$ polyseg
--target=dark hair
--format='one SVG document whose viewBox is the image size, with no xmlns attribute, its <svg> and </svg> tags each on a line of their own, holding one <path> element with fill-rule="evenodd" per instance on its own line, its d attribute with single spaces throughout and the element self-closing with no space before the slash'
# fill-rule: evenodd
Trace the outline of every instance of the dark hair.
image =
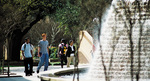
<svg viewBox="0 0 150 81">
<path fill-rule="evenodd" d="M 25 42 L 30 38 L 28 37 L 26 37 L 25 40 Z"/>
<path fill-rule="evenodd" d="M 67 44 L 65 39 L 61 39 L 61 43 L 64 43 L 66 45 Z"/>
<path fill-rule="evenodd" d="M 61 43 L 65 43 L 65 39 L 61 39 Z"/>
<path fill-rule="evenodd" d="M 72 41 L 73 43 L 73 40 L 69 40 L 69 45 Z"/>
</svg>

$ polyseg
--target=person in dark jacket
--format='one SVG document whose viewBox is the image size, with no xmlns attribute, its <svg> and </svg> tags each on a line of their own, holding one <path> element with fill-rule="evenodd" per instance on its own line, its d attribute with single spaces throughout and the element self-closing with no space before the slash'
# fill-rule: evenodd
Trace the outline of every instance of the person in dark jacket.
<svg viewBox="0 0 150 81">
<path fill-rule="evenodd" d="M 67 56 L 67 67 L 70 67 L 70 63 L 73 62 L 74 65 L 75 63 L 75 46 L 73 46 L 73 40 L 71 40 L 70 39 L 69 44 L 66 56 Z"/>
</svg>

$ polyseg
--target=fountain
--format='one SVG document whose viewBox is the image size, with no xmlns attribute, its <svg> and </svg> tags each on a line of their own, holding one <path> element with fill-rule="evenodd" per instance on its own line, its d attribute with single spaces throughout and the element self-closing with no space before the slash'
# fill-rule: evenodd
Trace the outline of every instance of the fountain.
<svg viewBox="0 0 150 81">
<path fill-rule="evenodd" d="M 149 51 L 150 43 L 150 37 L 149 39 L 150 33 L 150 27 L 149 29 L 150 23 L 148 23 L 150 20 L 149 13 L 147 12 L 147 8 L 148 0 L 144 0 L 139 2 L 139 6 L 137 1 L 137 4 L 136 1 L 132 0 L 120 1 L 122 0 L 114 0 L 110 8 L 107 13 L 106 21 L 102 24 L 101 29 L 100 42 L 97 50 L 94 55 L 94 59 L 90 69 L 88 75 L 91 79 L 95 79 L 99 81 L 131 81 L 139 79 L 141 81 L 150 80 L 150 75 L 149 77 L 150 72 L 149 67 L 147 64 L 149 60 L 150 56 L 149 54 L 150 50 Z"/>
<path fill-rule="evenodd" d="M 87 74 L 86 81 L 92 81 L 90 80 L 97 81 L 135 81 L 133 80 L 142 81 L 149 81 L 150 79 L 150 51 L 150 32 L 150 23 L 150 19 L 148 7 L 148 1 L 150 0 L 144 0 L 137 2 L 133 0 L 113 0 L 110 9 L 106 11 L 106 13 L 103 18 L 102 21 L 100 28 L 101 29 L 99 34 L 100 38 L 96 45 L 97 48 L 94 54 L 93 62 L 91 63 L 90 68 Z M 64 79 L 58 80 L 59 78 L 58 76 L 57 81 L 70 81 L 73 79 L 66 80 Z M 96 18 L 92 21 L 96 22 L 100 19 Z M 85 79 L 81 79 L 81 81 L 85 81 Z M 54 74 L 56 73 L 51 73 Z M 48 80 L 51 81 L 53 80 Z"/>
</svg>

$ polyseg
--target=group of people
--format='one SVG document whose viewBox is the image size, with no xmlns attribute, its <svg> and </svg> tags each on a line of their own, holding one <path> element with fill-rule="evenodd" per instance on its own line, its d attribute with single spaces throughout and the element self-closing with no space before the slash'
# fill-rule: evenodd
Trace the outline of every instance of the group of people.
<svg viewBox="0 0 150 81">
<path fill-rule="evenodd" d="M 70 67 L 70 64 L 72 60 L 74 64 L 75 60 L 75 46 L 73 46 L 73 40 L 71 40 L 69 41 L 69 45 L 67 45 L 65 40 L 63 38 L 61 41 L 61 44 L 59 44 L 58 49 L 58 56 L 60 57 L 61 63 L 61 67 L 62 69 L 64 64 L 63 63 L 64 61 L 66 65 L 67 63 L 67 67 Z M 42 35 L 42 40 L 39 41 L 38 48 L 38 57 L 40 57 L 40 59 L 37 69 L 37 73 L 39 73 L 40 69 L 42 66 L 43 64 L 44 66 L 44 71 L 47 71 L 49 63 L 49 43 L 46 39 L 46 35 L 44 32 Z M 21 48 L 23 57 L 24 59 L 25 71 L 25 75 L 28 76 L 32 76 L 33 70 L 33 52 L 32 54 L 33 47 L 30 43 L 30 39 L 29 38 L 25 38 L 25 42 L 22 46 Z"/>
<path fill-rule="evenodd" d="M 75 61 L 75 46 L 73 46 L 73 40 L 71 40 L 69 41 L 69 45 L 67 45 L 65 40 L 63 38 L 61 41 L 61 44 L 59 44 L 58 51 L 58 56 L 60 57 L 61 63 L 61 67 L 62 69 L 65 61 L 65 64 L 67 64 L 67 67 L 70 67 L 70 64 L 72 60 L 74 65 Z"/>
</svg>

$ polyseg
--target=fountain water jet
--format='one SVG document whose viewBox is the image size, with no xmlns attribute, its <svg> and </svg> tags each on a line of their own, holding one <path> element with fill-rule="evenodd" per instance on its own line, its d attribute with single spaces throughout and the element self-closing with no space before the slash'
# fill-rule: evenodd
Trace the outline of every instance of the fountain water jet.
<svg viewBox="0 0 150 81">
<path fill-rule="evenodd" d="M 107 12 L 106 11 L 107 16 L 103 18 L 107 20 L 106 21 L 102 23 L 102 25 L 99 46 L 97 46 L 97 50 L 94 54 L 94 58 L 89 71 L 88 75 L 91 79 L 96 81 L 97 80 L 105 81 L 107 77 L 107 81 L 131 81 L 132 77 L 135 79 L 137 78 L 139 72 L 139 75 L 140 81 L 150 80 L 150 75 L 149 77 L 150 72 L 149 67 L 145 65 L 147 64 L 148 65 L 146 60 L 150 58 L 150 54 L 149 56 L 150 50 L 149 51 L 150 43 L 150 37 L 149 39 L 150 33 L 150 27 L 149 29 L 150 23 L 148 23 L 150 20 L 149 13 L 147 11 L 148 0 L 139 1 L 140 5 L 139 6 L 137 1 L 132 0 L 132 3 L 128 0 L 125 1 L 121 0 L 113 0 L 112 4 L 110 8 Z M 142 32 L 140 31 L 140 27 L 142 27 Z M 138 52 L 139 48 L 141 49 L 140 53 Z M 139 46 L 139 40 L 141 41 L 140 46 Z M 132 49 L 134 51 L 131 53 Z M 140 69 L 139 71 L 139 67 L 140 65 Z M 132 48 L 131 46 L 132 43 Z"/>
</svg>

